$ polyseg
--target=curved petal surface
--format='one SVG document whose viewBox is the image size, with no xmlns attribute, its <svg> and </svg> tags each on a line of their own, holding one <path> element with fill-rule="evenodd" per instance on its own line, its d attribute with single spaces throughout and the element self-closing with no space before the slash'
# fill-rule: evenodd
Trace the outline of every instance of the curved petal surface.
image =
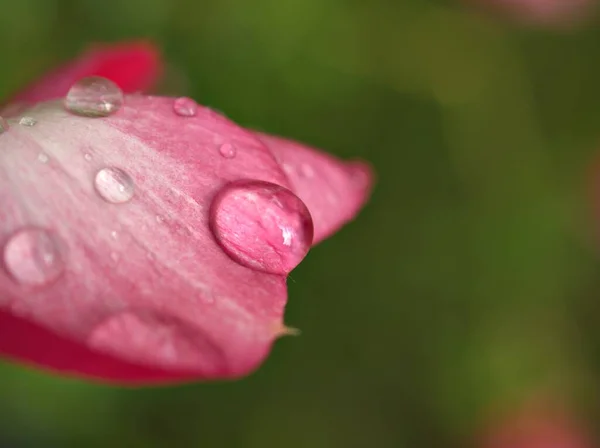
<svg viewBox="0 0 600 448">
<path fill-rule="evenodd" d="M 118 85 L 125 92 L 145 91 L 154 85 L 161 73 L 162 69 L 161 59 L 158 49 L 150 43 L 141 41 L 108 45 L 108 44 L 92 46 L 77 59 L 45 75 L 40 79 L 25 88 L 12 98 L 11 102 L 24 102 L 30 104 L 59 98 L 65 95 L 73 84 L 82 77 L 98 76 L 110 79 Z"/>
<path fill-rule="evenodd" d="M 281 165 L 289 180 L 295 193 L 304 201 L 311 213 L 314 224 L 314 244 L 318 243 L 335 232 L 347 222 L 353 219 L 368 199 L 370 195 L 373 182 L 373 174 L 371 169 L 366 163 L 354 161 L 350 162 L 345 162 L 303 144 L 278 137 L 262 134 L 257 134 L 262 141 L 267 145 Z"/>
<path fill-rule="evenodd" d="M 284 275 L 276 275 L 240 265 L 227 255 L 209 230 L 210 206 L 217 193 L 232 181 L 252 179 L 289 187 L 288 181 L 274 157 L 256 136 L 206 108 L 199 107 L 193 116 L 176 115 L 171 98 L 128 96 L 124 107 L 112 117 L 88 118 L 68 114 L 60 101 L 43 103 L 28 111 L 29 122 L 14 120 L 0 138 L 0 239 L 3 249 L 0 270 L 0 351 L 6 356 L 70 374 L 138 384 L 190 379 L 235 378 L 249 373 L 260 364 L 283 329 L 282 319 L 287 295 Z M 235 157 L 221 150 L 224 144 L 235 148 Z"/>
</svg>

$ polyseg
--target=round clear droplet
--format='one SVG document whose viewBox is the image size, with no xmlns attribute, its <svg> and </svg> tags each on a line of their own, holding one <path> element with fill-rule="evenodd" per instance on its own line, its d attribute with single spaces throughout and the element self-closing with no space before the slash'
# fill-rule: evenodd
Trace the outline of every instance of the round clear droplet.
<svg viewBox="0 0 600 448">
<path fill-rule="evenodd" d="M 219 153 L 225 158 L 226 158 L 230 159 L 235 157 L 237 153 L 237 150 L 235 146 L 230 143 L 223 143 L 219 148 Z"/>
<path fill-rule="evenodd" d="M 135 191 L 135 185 L 133 179 L 124 171 L 118 168 L 112 167 L 104 168 L 97 172 L 94 182 L 95 188 L 98 193 L 105 201 L 116 204 L 128 202 L 133 198 Z"/>
<path fill-rule="evenodd" d="M 291 191 L 281 186 L 268 182 L 252 180 L 243 180 L 228 184 L 219 192 L 212 203 L 209 222 L 216 239 L 225 252 L 233 259 L 242 264 L 251 268 L 277 274 L 287 274 L 297 266 L 307 254 L 312 244 L 314 230 L 311 216 L 305 204 Z"/>
<path fill-rule="evenodd" d="M 175 113 L 180 116 L 189 117 L 196 116 L 198 108 L 198 104 L 193 99 L 186 97 L 182 97 L 175 100 L 173 104 L 173 108 Z"/>
<path fill-rule="evenodd" d="M 121 108 L 124 102 L 124 96 L 122 90 L 112 81 L 108 79 L 100 77 L 87 77 L 78 81 L 72 86 L 64 100 L 65 108 L 70 112 L 76 115 L 87 117 L 105 117 L 115 113 Z"/>
<path fill-rule="evenodd" d="M 65 266 L 56 236 L 47 230 L 38 228 L 27 228 L 19 231 L 10 238 L 4 247 L 3 258 L 5 267 L 11 276 L 18 282 L 25 285 L 39 286 L 47 284 L 55 280 L 62 274 Z"/>
</svg>

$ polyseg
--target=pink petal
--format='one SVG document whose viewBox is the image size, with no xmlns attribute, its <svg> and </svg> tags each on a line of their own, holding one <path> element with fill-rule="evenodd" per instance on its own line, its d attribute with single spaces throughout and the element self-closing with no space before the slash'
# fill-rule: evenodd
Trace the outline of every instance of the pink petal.
<svg viewBox="0 0 600 448">
<path fill-rule="evenodd" d="M 373 182 L 373 174 L 371 169 L 367 164 L 360 162 L 343 162 L 330 155 L 318 151 L 305 145 L 278 137 L 261 134 L 257 134 L 260 138 L 269 148 L 282 166 L 296 194 L 304 201 L 311 213 L 314 224 L 314 244 L 319 242 L 332 234 L 355 216 L 369 198 Z"/>
<path fill-rule="evenodd" d="M 3 249 L 0 270 L 0 353 L 14 359 L 67 374 L 135 384 L 192 379 L 237 378 L 257 368 L 267 355 L 275 338 L 284 333 L 282 320 L 287 294 L 284 275 L 276 275 L 240 264 L 227 255 L 210 230 L 210 208 L 214 197 L 233 180 L 253 179 L 290 187 L 275 158 L 255 135 L 201 106 L 193 117 L 175 115 L 171 98 L 131 96 L 117 114 L 104 118 L 86 118 L 67 114 L 60 101 L 40 104 L 26 114 L 38 123 L 31 127 L 12 122 L 9 130 L 0 135 L 0 243 Z M 104 189 L 114 187 L 109 176 L 100 183 L 95 182 L 97 172 L 108 167 L 117 168 L 130 177 L 136 190 L 131 200 L 117 201 L 120 196 L 98 194 Z M 235 146 L 235 157 L 223 156 L 223 144 Z"/>
<path fill-rule="evenodd" d="M 97 45 L 92 47 L 78 59 L 47 74 L 41 79 L 26 88 L 15 96 L 10 102 L 19 102 L 34 103 L 59 98 L 65 95 L 74 82 L 84 77 L 93 76 L 105 77 L 113 81 L 125 92 L 146 91 L 156 82 L 161 73 L 162 67 L 159 53 L 155 46 L 147 42 L 131 42 L 109 45 Z"/>
</svg>

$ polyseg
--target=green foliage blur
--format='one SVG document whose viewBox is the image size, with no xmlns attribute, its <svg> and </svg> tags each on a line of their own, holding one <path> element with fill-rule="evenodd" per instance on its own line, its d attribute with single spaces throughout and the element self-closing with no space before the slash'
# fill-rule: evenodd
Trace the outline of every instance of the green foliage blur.
<svg viewBox="0 0 600 448">
<path fill-rule="evenodd" d="M 6 96 L 55 65 L 75 56 L 90 43 L 149 37 L 161 46 L 169 65 L 161 92 L 190 95 L 246 126 L 304 141 L 344 158 L 361 157 L 373 163 L 379 179 L 371 201 L 356 221 L 316 248 L 291 275 L 286 323 L 302 330 L 301 337 L 279 339 L 270 358 L 258 372 L 238 382 L 141 389 L 122 389 L 61 378 L 6 363 L 0 364 L 0 447 L 140 447 L 347 448 L 358 447 L 439 448 L 466 447 L 495 411 L 512 408 L 539 391 L 568 398 L 591 423 L 600 417 L 600 355 L 598 253 L 591 213 L 590 177 L 600 137 L 600 26 L 593 23 L 577 32 L 524 28 L 467 9 L 456 1 L 328 0 L 17 0 L 3 2 L 0 11 L 0 94 Z"/>
</svg>

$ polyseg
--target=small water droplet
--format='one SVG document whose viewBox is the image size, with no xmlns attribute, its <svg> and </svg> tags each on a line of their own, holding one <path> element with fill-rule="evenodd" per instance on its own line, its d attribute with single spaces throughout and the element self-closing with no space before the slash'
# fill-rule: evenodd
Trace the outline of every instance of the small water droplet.
<svg viewBox="0 0 600 448">
<path fill-rule="evenodd" d="M 64 101 L 65 108 L 70 112 L 76 115 L 87 117 L 105 117 L 117 112 L 122 106 L 124 102 L 123 92 L 113 81 L 100 77 L 88 77 L 75 82 L 67 94 Z"/>
<path fill-rule="evenodd" d="M 90 161 L 92 160 L 92 155 L 88 153 L 85 153 L 84 155 L 84 159 L 89 162 Z"/>
<path fill-rule="evenodd" d="M 7 121 L 2 117 L 0 115 L 0 134 L 4 133 L 4 132 L 8 131 L 9 127 L 9 125 Z"/>
<path fill-rule="evenodd" d="M 237 150 L 235 146 L 230 143 L 225 143 L 221 145 L 219 149 L 219 153 L 225 158 L 226 158 L 230 159 L 235 157 L 237 153 Z"/>
<path fill-rule="evenodd" d="M 20 125 L 28 127 L 32 127 L 36 125 L 37 124 L 37 120 L 35 118 L 28 116 L 24 116 L 20 118 L 19 123 Z"/>
<path fill-rule="evenodd" d="M 116 230 L 112 230 L 114 231 L 111 231 L 111 237 L 116 240 L 118 237 L 118 232 Z"/>
<path fill-rule="evenodd" d="M 110 167 L 108 168 L 103 168 L 96 174 L 94 182 L 96 190 L 101 197 L 108 202 L 117 204 L 128 202 L 133 198 L 135 190 L 135 185 L 133 179 L 125 172 L 118 168 Z"/>
<path fill-rule="evenodd" d="M 159 224 L 164 222 L 164 217 L 160 215 L 156 215 L 155 218 L 156 222 L 159 223 Z"/>
<path fill-rule="evenodd" d="M 39 162 L 43 164 L 47 164 L 49 161 L 49 157 L 48 155 L 44 153 L 40 153 L 37 158 Z"/>
<path fill-rule="evenodd" d="M 187 117 L 191 117 L 196 115 L 198 108 L 198 104 L 192 99 L 188 97 L 180 97 L 174 101 L 173 106 L 174 111 L 177 115 Z"/>
<path fill-rule="evenodd" d="M 288 164 L 284 163 L 282 166 L 285 173 L 289 175 L 290 175 L 296 172 L 295 171 L 294 167 Z"/>
<path fill-rule="evenodd" d="M 19 231 L 10 238 L 4 248 L 3 258 L 5 267 L 15 280 L 25 285 L 44 285 L 56 280 L 64 270 L 64 262 L 59 247 L 56 236 L 44 229 L 36 228 L 27 228 Z"/>
<path fill-rule="evenodd" d="M 210 221 L 211 230 L 224 251 L 233 259 L 246 266 L 267 272 L 278 274 L 287 274 L 298 265 L 307 254 L 313 239 L 313 224 L 311 216 L 306 206 L 296 195 L 286 188 L 268 182 L 252 180 L 240 180 L 226 185 L 216 196 L 211 206 Z"/>
<path fill-rule="evenodd" d="M 300 175 L 306 178 L 310 178 L 314 177 L 315 172 L 312 166 L 308 164 L 305 163 L 300 166 Z"/>
</svg>

